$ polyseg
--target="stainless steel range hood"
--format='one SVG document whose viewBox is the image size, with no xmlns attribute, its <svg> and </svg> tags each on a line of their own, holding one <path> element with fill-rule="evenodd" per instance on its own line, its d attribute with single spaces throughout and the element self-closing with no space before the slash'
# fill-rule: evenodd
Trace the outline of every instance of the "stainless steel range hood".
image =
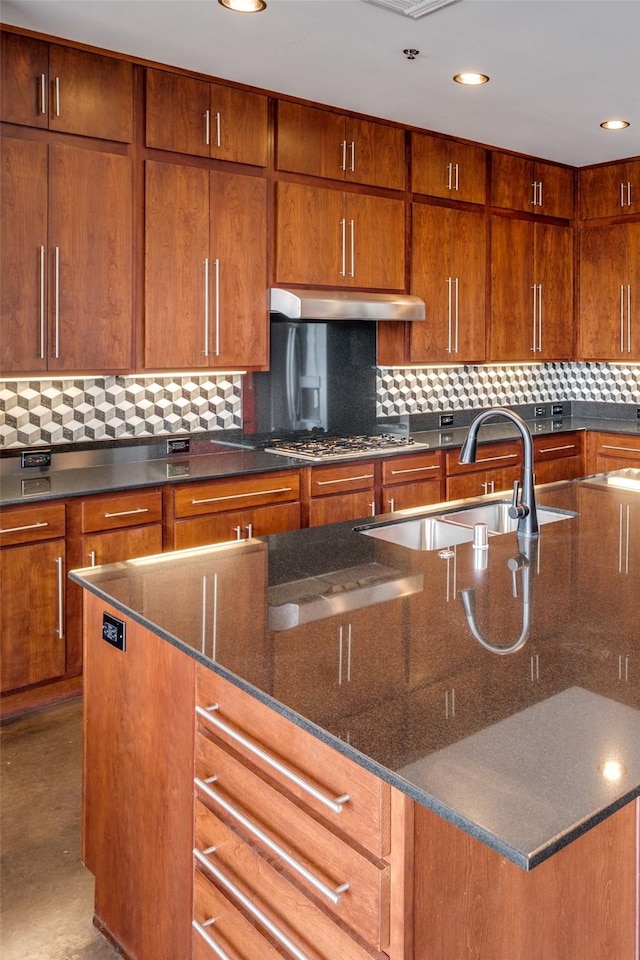
<svg viewBox="0 0 640 960">
<path fill-rule="evenodd" d="M 361 321 L 424 321 L 426 317 L 425 303 L 417 296 L 401 294 L 388 294 L 366 293 L 347 290 L 289 290 L 281 288 L 272 288 L 270 292 L 270 309 L 273 314 L 284 316 L 288 319 L 312 321 L 346 320 Z"/>
</svg>

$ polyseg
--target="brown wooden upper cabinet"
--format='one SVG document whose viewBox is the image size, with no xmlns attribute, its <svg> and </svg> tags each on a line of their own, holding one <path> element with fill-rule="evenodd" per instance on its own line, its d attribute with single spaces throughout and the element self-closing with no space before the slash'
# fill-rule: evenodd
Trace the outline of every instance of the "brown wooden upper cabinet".
<svg viewBox="0 0 640 960">
<path fill-rule="evenodd" d="M 49 370 L 72 372 L 116 372 L 131 369 L 133 315 L 132 165 L 130 157 L 93 150 L 8 137 L 0 141 L 3 187 L 2 249 L 2 343 L 0 369 L 3 373 L 27 373 Z"/>
<path fill-rule="evenodd" d="M 411 172 L 411 188 L 413 192 L 444 198 L 480 203 L 484 203 L 486 198 L 486 159 L 487 151 L 481 147 L 444 138 L 413 132 L 411 138 L 412 161 Z"/>
<path fill-rule="evenodd" d="M 578 173 L 579 203 L 579 218 L 590 219 L 614 216 L 640 214 L 640 158 L 619 163 L 583 169 Z"/>
<path fill-rule="evenodd" d="M 405 201 L 281 181 L 276 186 L 276 282 L 314 286 L 345 286 L 397 290 L 405 290 Z"/>
<path fill-rule="evenodd" d="M 412 248 L 411 293 L 421 297 L 426 302 L 426 322 L 409 324 L 410 346 L 409 362 L 482 362 L 485 358 L 485 296 L 486 224 L 484 212 L 477 213 L 459 209 L 414 203 L 412 219 L 413 239 Z"/>
<path fill-rule="evenodd" d="M 133 65 L 126 61 L 7 32 L 1 34 L 1 76 L 2 80 L 1 119 L 7 122 L 109 140 L 131 142 L 133 133 Z"/>
<path fill-rule="evenodd" d="M 640 222 L 583 227 L 580 233 L 580 263 L 579 358 L 586 360 L 640 360 Z"/>
<path fill-rule="evenodd" d="M 574 216 L 574 173 L 572 169 L 545 162 L 504 153 L 492 152 L 492 177 L 491 202 L 493 206 L 514 210 L 570 219 Z"/>
<path fill-rule="evenodd" d="M 146 73 L 146 143 L 148 147 L 265 167 L 267 161 L 268 129 L 268 100 L 266 96 L 234 87 L 192 78 L 159 70 L 148 69 Z"/>
<path fill-rule="evenodd" d="M 266 253 L 266 181 L 259 177 L 149 160 L 146 164 L 145 342 L 145 369 L 210 368 L 234 369 L 266 365 L 268 327 Z"/>
<path fill-rule="evenodd" d="M 405 189 L 405 135 L 403 129 L 382 123 L 362 120 L 321 109 L 279 100 L 276 133 L 276 167 L 280 170 L 400 190 Z"/>
<path fill-rule="evenodd" d="M 494 215 L 492 222 L 492 305 L 490 359 L 494 361 L 524 361 L 569 360 L 573 354 L 573 228 Z"/>
</svg>

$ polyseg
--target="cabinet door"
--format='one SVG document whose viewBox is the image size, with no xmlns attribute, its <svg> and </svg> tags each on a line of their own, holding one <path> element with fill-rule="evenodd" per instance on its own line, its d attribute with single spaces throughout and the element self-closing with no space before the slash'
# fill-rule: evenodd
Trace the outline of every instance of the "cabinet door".
<svg viewBox="0 0 640 960">
<path fill-rule="evenodd" d="M 3 137 L 0 141 L 2 184 L 1 246 L 0 252 L 2 281 L 1 302 L 2 336 L 0 350 L 0 369 L 3 374 L 45 370 L 47 366 L 46 294 L 47 188 L 48 147 L 42 143 Z"/>
<path fill-rule="evenodd" d="M 162 525 L 158 523 L 133 528 L 96 533 L 83 537 L 83 565 L 94 566 L 118 562 L 137 557 L 154 555 L 162 552 Z"/>
<path fill-rule="evenodd" d="M 492 217 L 492 303 L 490 360 L 533 360 L 534 305 L 533 300 L 534 268 L 534 224 L 528 221 L 499 217 Z"/>
<path fill-rule="evenodd" d="M 206 294 L 208 281 L 209 235 L 209 172 L 202 169 L 147 160 L 146 165 L 145 333 L 145 367 L 151 369 L 195 367 L 209 366 L 209 321 Z"/>
<path fill-rule="evenodd" d="M 268 101 L 266 96 L 220 84 L 211 84 L 211 126 L 210 130 L 211 156 L 216 159 L 239 162 L 259 166 L 265 166 L 267 162 L 268 120 Z"/>
<path fill-rule="evenodd" d="M 296 183 L 279 182 L 276 186 L 276 283 L 289 283 L 329 285 L 343 284 L 346 270 L 346 252 L 343 245 L 345 233 L 343 192 L 323 189 Z"/>
<path fill-rule="evenodd" d="M 420 204 L 413 204 L 412 278 L 410 291 L 424 299 L 427 305 L 427 322 L 410 326 L 410 362 L 464 362 L 485 360 L 485 220 L 482 214 Z"/>
<path fill-rule="evenodd" d="M 6 122 L 27 125 L 35 127 L 47 128 L 49 119 L 48 102 L 48 77 L 49 45 L 44 41 L 9 33 L 3 32 L 0 36 L 1 102 L 1 119 Z"/>
<path fill-rule="evenodd" d="M 358 194 L 345 194 L 347 284 L 351 286 L 386 289 L 405 289 L 405 206 L 403 201 Z"/>
<path fill-rule="evenodd" d="M 573 217 L 573 171 L 566 168 L 508 154 L 492 153 L 492 204 L 498 207 L 566 218 Z"/>
<path fill-rule="evenodd" d="M 640 159 L 617 164 L 613 164 L 582 170 L 578 172 L 579 194 L 579 215 L 581 219 L 637 214 L 640 210 Z"/>
<path fill-rule="evenodd" d="M 465 499 L 498 492 L 511 493 L 515 482 L 521 480 L 521 470 L 519 466 L 512 466 L 493 470 L 481 471 L 461 476 L 448 477 L 446 482 L 447 486 L 447 500 Z"/>
<path fill-rule="evenodd" d="M 626 295 L 629 282 L 629 254 L 631 250 L 639 251 L 640 224 L 618 224 L 607 226 L 583 228 L 580 235 L 580 280 L 579 355 L 584 360 L 629 359 L 640 356 L 639 308 L 637 283 Z M 629 329 L 627 319 L 631 326 L 632 350 L 627 350 Z M 629 307 L 632 312 L 629 318 Z"/>
<path fill-rule="evenodd" d="M 345 119 L 343 115 L 316 108 L 279 100 L 278 105 L 276 150 L 276 169 L 316 176 L 344 180 L 346 160 Z"/>
<path fill-rule="evenodd" d="M 149 147 L 208 157 L 211 150 L 207 141 L 207 123 L 211 124 L 210 111 L 211 104 L 210 83 L 200 80 L 149 68 L 146 72 L 146 145 Z"/>
<path fill-rule="evenodd" d="M 534 270 L 534 281 L 538 286 L 538 296 L 536 300 L 537 314 L 536 322 L 538 331 L 535 342 L 534 358 L 548 360 L 569 360 L 573 355 L 573 229 L 568 227 L 537 223 L 535 227 Z"/>
<path fill-rule="evenodd" d="M 0 627 L 0 648 L 2 655 L 2 675 L 1 688 L 3 692 L 24 687 L 64 675 L 66 666 L 63 604 L 65 549 L 64 538 L 45 542 L 3 548 L 0 552 L 0 576 L 3 586 L 2 613 Z"/>
<path fill-rule="evenodd" d="M 213 543 L 247 539 L 249 537 L 265 536 L 300 528 L 300 507 L 298 503 L 287 503 L 249 510 L 229 511 L 176 522 L 174 526 L 174 549 L 185 549 Z"/>
<path fill-rule="evenodd" d="M 479 147 L 425 134 L 412 133 L 412 191 L 438 197 L 481 203 L 485 203 L 486 189 L 486 151 Z"/>
<path fill-rule="evenodd" d="M 267 183 L 262 178 L 212 171 L 210 195 L 212 283 L 210 287 L 212 299 L 209 308 L 211 341 L 210 352 L 211 365 L 221 367 L 267 366 L 268 362 L 267 253 Z"/>
<path fill-rule="evenodd" d="M 129 62 L 73 48 L 52 44 L 49 49 L 50 129 L 116 141 L 131 142 L 133 135 L 133 65 Z"/>
<path fill-rule="evenodd" d="M 62 146 L 51 146 L 49 203 L 50 329 L 49 369 L 71 371 L 116 371 L 131 369 L 133 324 L 132 164 L 129 157 Z"/>
<path fill-rule="evenodd" d="M 347 159 L 345 176 L 347 181 L 401 190 L 405 189 L 405 137 L 403 129 L 375 122 L 348 118 L 346 124 Z"/>
</svg>

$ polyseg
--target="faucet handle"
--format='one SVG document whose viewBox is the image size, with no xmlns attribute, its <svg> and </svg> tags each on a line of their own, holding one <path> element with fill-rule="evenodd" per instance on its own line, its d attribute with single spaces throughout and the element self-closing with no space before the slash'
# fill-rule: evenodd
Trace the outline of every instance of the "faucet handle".
<svg viewBox="0 0 640 960">
<path fill-rule="evenodd" d="M 513 493 L 512 502 L 508 509 L 508 516 L 512 519 L 519 519 L 527 516 L 529 512 L 528 506 L 519 501 L 520 482 L 516 480 L 513 485 Z"/>
</svg>

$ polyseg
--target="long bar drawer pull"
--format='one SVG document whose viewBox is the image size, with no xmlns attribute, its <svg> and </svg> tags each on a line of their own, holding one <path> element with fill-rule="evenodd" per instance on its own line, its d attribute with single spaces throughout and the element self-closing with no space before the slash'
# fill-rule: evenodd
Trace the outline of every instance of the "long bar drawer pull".
<svg viewBox="0 0 640 960">
<path fill-rule="evenodd" d="M 548 448 L 539 447 L 538 453 L 546 453 L 555 452 L 563 450 L 572 450 L 576 449 L 575 444 L 568 444 L 564 445 L 561 445 Z"/>
<path fill-rule="evenodd" d="M 405 474 L 416 473 L 423 472 L 427 470 L 439 470 L 441 466 L 437 465 L 432 465 L 430 466 L 424 466 L 413 468 L 408 468 L 396 470 L 391 470 L 391 475 L 393 476 Z"/>
<path fill-rule="evenodd" d="M 257 906 L 208 859 L 207 855 L 215 851 L 215 846 L 202 851 L 196 848 L 193 852 L 195 857 L 211 876 L 213 876 L 228 893 L 243 906 L 246 911 L 274 937 L 296 960 L 309 960 L 308 956 L 300 950 Z"/>
<path fill-rule="evenodd" d="M 49 526 L 48 522 L 36 522 L 36 523 L 23 526 L 14 527 L 10 528 L 0 529 L 0 534 L 8 534 L 16 532 L 20 532 L 28 530 L 36 529 Z"/>
<path fill-rule="evenodd" d="M 349 889 L 349 883 L 342 884 L 334 889 L 330 887 L 290 854 L 259 827 L 250 820 L 212 788 L 210 784 L 216 781 L 217 777 L 213 776 L 205 780 L 194 778 L 195 785 L 211 800 L 221 808 L 255 838 L 260 843 L 281 859 L 320 893 L 336 906 L 341 900 L 341 894 Z"/>
<path fill-rule="evenodd" d="M 502 455 L 484 458 L 477 458 L 476 463 L 488 463 L 518 458 L 518 454 L 512 453 L 513 454 Z"/>
<path fill-rule="evenodd" d="M 603 444 L 601 449 L 605 449 L 622 451 L 640 454 L 640 450 L 639 448 L 620 445 Z"/>
<path fill-rule="evenodd" d="M 202 924 L 195 920 L 192 921 L 192 926 L 207 944 L 214 954 L 222 960 L 232 960 L 229 956 L 211 937 L 206 929 L 207 926 L 210 926 L 215 923 L 215 918 L 211 918 L 211 919 Z"/>
<path fill-rule="evenodd" d="M 139 514 L 149 512 L 149 508 L 137 508 L 130 510 L 110 513 L 108 512 L 104 514 L 104 519 L 108 519 Z"/>
<path fill-rule="evenodd" d="M 347 793 L 335 799 L 330 798 L 268 753 L 212 713 L 219 709 L 219 705 L 215 704 L 207 708 L 196 706 L 196 713 L 202 718 L 226 734 L 232 739 L 311 796 L 337 814 L 342 813 L 343 805 L 351 799 Z"/>
<path fill-rule="evenodd" d="M 348 483 L 354 481 L 373 479 L 373 474 L 366 474 L 368 475 L 351 476 L 351 477 L 332 479 L 334 480 L 320 481 L 316 481 L 317 486 L 331 485 L 335 484 L 344 483 Z"/>
<path fill-rule="evenodd" d="M 281 487 L 267 490 L 260 490 L 252 492 L 245 492 L 237 494 L 194 500 L 191 501 L 192 505 L 197 505 L 231 500 L 242 499 L 252 497 L 282 493 L 292 492 L 292 487 Z"/>
</svg>

